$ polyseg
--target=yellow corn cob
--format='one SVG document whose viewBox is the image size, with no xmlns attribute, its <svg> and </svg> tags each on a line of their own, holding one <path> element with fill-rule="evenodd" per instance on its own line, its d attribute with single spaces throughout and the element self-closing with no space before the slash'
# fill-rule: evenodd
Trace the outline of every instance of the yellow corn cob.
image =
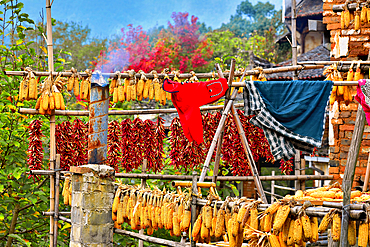
<svg viewBox="0 0 370 247">
<path fill-rule="evenodd" d="M 117 214 L 117 223 L 120 225 L 124 223 L 123 210 L 123 199 L 122 197 L 118 205 Z"/>
<path fill-rule="evenodd" d="M 215 236 L 215 232 L 217 220 L 217 215 L 213 215 L 215 216 L 212 218 L 212 227 L 210 232 L 210 236 L 213 236 L 211 237 Z"/>
<path fill-rule="evenodd" d="M 133 201 L 132 197 L 129 197 L 127 205 L 127 210 L 126 208 L 127 216 L 128 220 L 131 220 L 132 214 L 131 210 L 132 208 Z"/>
<path fill-rule="evenodd" d="M 167 229 L 167 217 L 168 215 L 167 204 L 166 202 L 163 206 L 162 204 L 161 211 L 161 221 L 164 227 Z"/>
<path fill-rule="evenodd" d="M 366 247 L 368 243 L 368 223 L 362 222 L 361 222 L 359 226 L 358 239 L 358 246 L 361 247 Z"/>
<path fill-rule="evenodd" d="M 279 202 L 275 202 L 269 206 L 266 210 L 265 213 L 270 213 L 271 215 L 275 214 L 280 207 L 281 207 L 281 204 Z"/>
<path fill-rule="evenodd" d="M 135 222 L 136 228 L 137 230 L 141 229 L 140 220 L 141 208 L 141 204 L 139 204 L 135 213 L 133 216 L 133 218 Z"/>
<path fill-rule="evenodd" d="M 247 210 L 247 206 L 246 204 L 239 209 L 237 221 L 240 223 L 242 223 L 244 216 Z"/>
<path fill-rule="evenodd" d="M 361 70 L 359 66 L 358 68 L 357 66 L 356 71 L 354 75 L 354 80 L 357 81 L 361 79 L 362 75 L 361 74 Z"/>
<path fill-rule="evenodd" d="M 166 103 L 166 93 L 161 87 L 160 92 L 160 104 L 165 105 Z"/>
<path fill-rule="evenodd" d="M 152 226 L 150 217 L 149 216 L 150 207 L 148 204 L 145 208 L 144 215 L 145 219 L 144 224 L 146 228 L 148 228 Z"/>
<path fill-rule="evenodd" d="M 243 92 L 243 87 L 239 87 L 238 90 L 238 94 L 242 94 Z"/>
<path fill-rule="evenodd" d="M 301 218 L 302 228 L 303 226 L 304 239 L 307 241 L 311 239 L 312 237 L 312 231 L 311 222 L 308 216 L 307 215 L 303 215 Z"/>
<path fill-rule="evenodd" d="M 73 88 L 74 94 L 76 97 L 79 96 L 79 90 L 80 84 L 79 86 L 79 81 L 78 77 L 75 77 L 74 80 Z"/>
<path fill-rule="evenodd" d="M 203 214 L 202 212 L 203 218 L 203 223 L 207 229 L 210 229 L 212 226 L 212 208 L 209 206 L 204 206 L 203 209 Z"/>
<path fill-rule="evenodd" d="M 332 226 L 332 238 L 334 242 L 338 242 L 340 238 L 341 224 L 341 219 L 338 213 L 334 214 Z M 367 234 L 368 236 L 368 233 Z"/>
<path fill-rule="evenodd" d="M 128 218 L 128 213 L 127 206 L 129 202 L 129 196 L 126 194 L 123 198 L 123 216 L 124 218 Z"/>
<path fill-rule="evenodd" d="M 283 237 L 283 241 L 286 242 L 287 242 L 288 237 L 289 233 L 289 229 L 291 220 L 291 218 L 287 218 L 287 219 L 284 224 L 282 229 Z"/>
<path fill-rule="evenodd" d="M 74 84 L 74 77 L 72 76 L 71 75 L 68 79 L 67 89 L 69 92 L 72 91 Z"/>
<path fill-rule="evenodd" d="M 22 91 L 21 99 L 22 101 L 24 100 L 28 100 L 29 98 L 29 80 L 27 79 L 25 80 L 23 80 L 23 84 Z"/>
<path fill-rule="evenodd" d="M 52 110 L 56 109 L 55 108 L 55 106 L 56 100 L 54 96 L 55 96 L 54 92 L 49 98 L 49 108 Z M 58 100 L 59 102 L 59 99 Z"/>
<path fill-rule="evenodd" d="M 162 219 L 161 212 L 162 214 L 161 207 L 157 207 L 156 210 L 156 220 L 158 225 L 159 226 L 157 227 L 162 229 L 163 227 Z"/>
<path fill-rule="evenodd" d="M 229 227 L 228 223 L 230 218 L 231 218 L 231 216 L 227 208 L 227 211 L 226 211 L 224 219 L 225 219 L 225 227 L 227 232 L 229 232 L 229 228 L 227 227 Z"/>
<path fill-rule="evenodd" d="M 370 8 L 367 8 L 367 23 L 369 23 L 370 21 Z"/>
<path fill-rule="evenodd" d="M 66 109 L 64 99 L 62 94 L 60 93 L 58 93 L 59 99 L 61 105 L 60 110 L 65 110 Z"/>
<path fill-rule="evenodd" d="M 199 233 L 201 229 L 202 223 L 202 217 L 203 216 L 199 215 L 195 223 L 194 222 L 194 226 L 192 230 L 192 237 L 195 238 Z"/>
<path fill-rule="evenodd" d="M 49 107 L 49 96 L 50 95 L 46 94 L 43 96 L 42 103 L 42 107 L 44 111 L 47 111 Z"/>
<path fill-rule="evenodd" d="M 347 76 L 347 81 L 353 81 L 354 77 L 354 75 L 353 68 L 350 68 L 348 73 Z"/>
<path fill-rule="evenodd" d="M 264 229 L 265 223 L 264 223 L 266 218 L 264 215 L 261 219 L 260 217 L 259 223 L 259 227 L 258 230 L 260 231 L 264 231 Z"/>
<path fill-rule="evenodd" d="M 320 224 L 318 229 L 318 233 L 322 233 L 326 231 L 332 219 L 331 216 L 330 212 L 326 214 L 322 220 Z"/>
<path fill-rule="evenodd" d="M 360 13 L 359 15 L 358 11 L 356 11 L 355 18 L 355 30 L 359 30 L 360 28 Z"/>
<path fill-rule="evenodd" d="M 64 205 L 69 205 L 69 183 L 70 179 L 68 175 L 65 179 L 64 188 Z"/>
<path fill-rule="evenodd" d="M 109 86 L 110 88 L 109 89 L 109 93 L 112 94 L 113 94 L 114 90 L 115 87 L 116 89 L 117 85 L 117 79 L 116 78 L 112 78 L 112 79 Z"/>
<path fill-rule="evenodd" d="M 300 218 L 299 218 L 295 220 L 294 229 L 294 241 L 296 244 L 300 244 L 303 239 L 303 234 L 302 223 Z"/>
<path fill-rule="evenodd" d="M 117 87 L 113 89 L 113 102 L 116 103 L 118 102 L 118 88 Z"/>
<path fill-rule="evenodd" d="M 173 229 L 173 216 L 174 212 L 173 207 L 171 207 L 168 209 L 167 224 L 167 229 Z"/>
<path fill-rule="evenodd" d="M 152 100 L 154 99 L 155 94 L 155 90 L 153 81 L 151 80 L 149 84 L 148 95 L 149 99 Z"/>
<path fill-rule="evenodd" d="M 232 215 L 231 219 L 230 219 L 232 222 L 231 228 L 231 232 L 233 236 L 233 237 L 237 237 L 237 236 L 239 232 L 239 225 L 240 225 L 238 221 L 237 220 L 238 215 L 235 211 Z"/>
<path fill-rule="evenodd" d="M 89 92 L 89 88 L 90 84 L 88 79 L 85 79 L 85 81 L 83 85 L 84 86 L 83 89 L 82 93 L 83 97 L 82 99 L 87 99 L 88 97 Z"/>
<path fill-rule="evenodd" d="M 208 238 L 209 234 L 209 230 L 205 225 L 203 222 L 201 225 L 200 236 L 203 240 L 204 239 Z"/>
<path fill-rule="evenodd" d="M 37 82 L 36 78 L 32 77 L 34 78 L 30 78 L 29 83 L 29 98 L 32 99 L 37 99 Z"/>
<path fill-rule="evenodd" d="M 270 247 L 280 247 L 280 245 L 279 240 L 277 236 L 272 234 L 269 234 L 269 237 L 268 237 L 270 245 L 272 246 Z"/>
<path fill-rule="evenodd" d="M 180 223 L 182 220 L 183 215 L 184 211 L 184 208 L 183 203 L 180 203 L 180 204 L 177 211 L 178 215 L 178 219 Z"/>
<path fill-rule="evenodd" d="M 345 11 L 341 12 L 341 28 L 342 30 L 345 29 L 346 25 L 345 27 L 345 16 L 344 12 Z"/>
<path fill-rule="evenodd" d="M 152 82 L 152 80 L 150 79 L 146 81 L 145 82 L 143 92 L 143 98 L 148 98 L 149 96 L 149 87 Z"/>
<path fill-rule="evenodd" d="M 144 86 L 145 84 L 144 80 L 140 79 L 137 84 L 137 95 L 138 97 L 142 97 L 143 96 Z"/>
<path fill-rule="evenodd" d="M 284 206 L 278 208 L 280 209 L 278 209 L 275 217 L 275 221 L 273 225 L 273 229 L 276 230 L 280 230 L 285 222 L 289 214 L 290 210 L 289 204 Z"/>
<path fill-rule="evenodd" d="M 156 211 L 157 209 L 158 208 L 153 206 L 152 209 L 152 219 L 151 223 L 154 230 L 158 230 L 158 223 L 156 213 L 158 212 Z"/>
<path fill-rule="evenodd" d="M 295 220 L 292 220 L 290 221 L 289 232 L 287 240 L 287 245 L 289 246 L 293 246 L 294 244 L 294 236 L 295 224 Z"/>
<path fill-rule="evenodd" d="M 348 28 L 349 25 L 351 20 L 351 15 L 349 10 L 345 10 L 344 12 L 344 16 L 345 28 Z"/>
<path fill-rule="evenodd" d="M 86 98 L 84 97 L 87 97 L 86 93 L 88 93 L 84 91 L 85 87 L 85 81 L 86 81 L 84 77 L 81 81 L 80 86 L 80 91 L 79 89 L 80 93 L 80 99 L 82 99 L 82 100 Z"/>
<path fill-rule="evenodd" d="M 69 187 L 69 194 L 68 205 L 71 206 L 72 200 L 72 189 L 70 184 Z"/>
<path fill-rule="evenodd" d="M 184 210 L 184 212 L 183 217 L 181 222 L 182 224 L 183 229 L 180 231 L 187 231 L 188 227 L 189 228 L 191 220 L 191 211 L 189 210 Z"/>
<path fill-rule="evenodd" d="M 254 208 L 250 210 L 250 226 L 252 229 L 256 229 L 257 231 L 258 227 L 258 210 L 255 208 Z"/>
<path fill-rule="evenodd" d="M 283 232 L 280 232 L 278 237 L 280 246 L 283 247 L 287 247 L 287 245 L 285 241 L 284 242 L 284 238 L 283 234 L 284 236 Z"/>
<path fill-rule="evenodd" d="M 268 214 L 270 213 L 266 214 L 264 218 L 265 218 L 264 222 L 264 226 L 263 228 L 265 232 L 270 232 L 271 230 L 272 218 L 270 214 Z"/>
<path fill-rule="evenodd" d="M 178 218 L 178 216 L 177 212 L 174 212 L 173 215 L 173 231 L 175 236 L 179 236 L 181 235 L 180 226 Z"/>
<path fill-rule="evenodd" d="M 23 94 L 24 80 L 22 80 L 19 87 L 19 97 L 18 95 L 19 99 L 19 100 L 23 101 L 24 99 L 23 98 Z"/>
<path fill-rule="evenodd" d="M 49 108 L 52 109 L 51 106 L 51 104 L 50 104 L 52 100 L 50 99 L 53 98 L 54 102 L 54 109 L 59 109 L 61 108 L 61 104 L 59 95 L 56 94 L 59 94 L 55 92 L 51 94 L 53 95 L 49 97 Z"/>
<path fill-rule="evenodd" d="M 236 237 L 234 237 L 231 231 L 228 231 L 229 246 L 231 247 L 235 247 L 236 245 Z M 233 222 L 231 217 L 228 221 L 228 229 L 232 229 Z"/>
<path fill-rule="evenodd" d="M 215 236 L 217 238 L 221 236 L 224 231 L 225 227 L 225 211 L 222 209 L 221 208 L 218 212 L 216 221 Z"/>
<path fill-rule="evenodd" d="M 112 211 L 113 213 L 117 213 L 118 209 L 118 205 L 120 202 L 120 189 L 117 189 L 116 193 L 115 194 L 114 201 L 113 199 Z"/>
<path fill-rule="evenodd" d="M 361 10 L 361 12 L 360 19 L 362 24 L 368 23 L 367 22 L 367 7 L 365 6 L 363 6 Z"/>
<path fill-rule="evenodd" d="M 229 242 L 228 239 L 227 233 L 223 234 L 222 238 L 223 236 L 223 241 L 225 242 Z"/>
<path fill-rule="evenodd" d="M 129 87 L 131 87 L 130 90 L 131 94 L 130 98 L 132 99 L 130 100 L 136 100 L 137 94 L 136 84 L 133 84 Z"/>
<path fill-rule="evenodd" d="M 155 82 L 154 85 L 154 97 L 156 102 L 160 102 L 161 98 L 161 91 L 159 82 Z"/>
<path fill-rule="evenodd" d="M 41 95 L 37 100 L 36 102 L 35 109 L 40 109 L 40 106 L 42 99 Z"/>
<path fill-rule="evenodd" d="M 118 96 L 117 100 L 121 102 L 125 101 L 124 85 L 123 87 L 123 85 L 119 85 L 117 89 L 116 87 L 114 90 L 114 92 L 117 92 L 117 96 Z M 114 97 L 114 94 L 113 95 Z"/>
<path fill-rule="evenodd" d="M 310 241 L 310 242 L 314 243 L 317 242 L 318 238 L 318 221 L 317 217 L 313 217 L 312 216 L 311 221 L 312 237 Z"/>
<path fill-rule="evenodd" d="M 348 242 L 350 246 L 352 246 L 356 244 L 356 221 L 354 221 L 350 220 L 348 226 Z"/>
<path fill-rule="evenodd" d="M 146 206 L 142 206 L 141 204 L 140 209 L 140 225 L 142 229 L 146 229 L 147 228 L 145 224 L 145 216 Z"/>
</svg>

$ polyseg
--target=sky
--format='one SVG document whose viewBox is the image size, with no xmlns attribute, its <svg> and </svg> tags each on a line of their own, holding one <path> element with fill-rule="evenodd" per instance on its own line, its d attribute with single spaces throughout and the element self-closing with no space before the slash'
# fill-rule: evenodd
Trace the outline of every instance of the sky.
<svg viewBox="0 0 370 247">
<path fill-rule="evenodd" d="M 235 15 L 237 7 L 243 0 L 177 0 L 88 0 L 54 0 L 51 10 L 52 17 L 58 21 L 68 22 L 73 21 L 90 28 L 92 37 L 103 38 L 108 38 L 112 35 L 119 33 L 121 28 L 125 27 L 129 24 L 133 24 L 134 27 L 141 25 L 145 31 L 156 26 L 166 25 L 171 19 L 172 12 L 187 12 L 191 15 L 198 17 L 200 22 L 203 22 L 214 29 L 229 21 L 231 15 Z M 45 4 L 45 0 L 24 0 L 24 11 L 29 14 L 31 19 L 37 21 L 41 21 L 40 14 L 43 11 L 46 20 Z M 270 3 L 274 5 L 277 10 L 281 9 L 282 0 L 269 0 Z M 251 4 L 256 4 L 258 0 L 250 0 Z M 267 2 L 267 0 L 259 0 L 262 2 Z"/>
</svg>

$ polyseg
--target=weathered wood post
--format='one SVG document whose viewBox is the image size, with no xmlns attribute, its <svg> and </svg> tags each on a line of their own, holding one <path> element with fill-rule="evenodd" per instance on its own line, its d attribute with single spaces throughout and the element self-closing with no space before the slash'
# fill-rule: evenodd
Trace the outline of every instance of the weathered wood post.
<svg viewBox="0 0 370 247">
<path fill-rule="evenodd" d="M 88 164 L 80 167 L 71 167 L 72 177 L 72 201 L 71 220 L 72 226 L 70 247 L 78 247 L 92 246 L 113 247 L 113 232 L 114 224 L 112 220 L 112 207 L 114 195 L 114 169 L 104 164 L 106 159 L 107 153 L 108 112 L 109 104 L 108 86 L 104 87 L 92 84 L 90 95 L 88 139 Z"/>
</svg>

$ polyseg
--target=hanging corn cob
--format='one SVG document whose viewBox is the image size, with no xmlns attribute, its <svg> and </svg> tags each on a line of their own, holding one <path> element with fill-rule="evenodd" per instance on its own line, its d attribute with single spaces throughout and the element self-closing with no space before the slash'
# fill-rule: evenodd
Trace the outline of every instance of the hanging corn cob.
<svg viewBox="0 0 370 247">
<path fill-rule="evenodd" d="M 355 24 L 354 26 L 355 30 L 359 30 L 360 28 L 360 12 L 361 11 L 357 10 L 355 12 Z"/>
</svg>

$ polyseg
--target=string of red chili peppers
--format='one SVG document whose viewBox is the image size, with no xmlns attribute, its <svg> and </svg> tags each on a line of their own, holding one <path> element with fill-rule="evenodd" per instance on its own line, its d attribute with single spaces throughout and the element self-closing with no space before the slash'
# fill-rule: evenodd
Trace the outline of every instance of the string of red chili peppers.
<svg viewBox="0 0 370 247">
<path fill-rule="evenodd" d="M 30 124 L 28 128 L 29 128 L 29 144 L 27 152 L 28 156 L 27 163 L 31 171 L 32 170 L 41 170 L 42 166 L 43 156 L 43 150 L 41 138 L 44 137 L 41 130 L 42 124 L 43 123 L 39 120 L 33 120 Z M 29 177 L 27 178 L 39 179 L 37 176 L 33 175 L 29 175 Z"/>
<path fill-rule="evenodd" d="M 106 159 L 107 165 L 108 165 L 114 168 L 116 172 L 118 172 L 118 168 L 121 157 L 120 148 L 120 144 L 119 146 L 120 140 L 120 125 L 117 121 L 113 121 L 109 123 L 108 128 L 107 150 L 107 161 Z"/>
<path fill-rule="evenodd" d="M 87 164 L 88 156 L 87 147 L 88 149 L 88 123 L 84 123 L 79 119 L 75 119 L 73 123 L 73 144 L 75 151 L 75 166 L 79 166 Z"/>
</svg>

